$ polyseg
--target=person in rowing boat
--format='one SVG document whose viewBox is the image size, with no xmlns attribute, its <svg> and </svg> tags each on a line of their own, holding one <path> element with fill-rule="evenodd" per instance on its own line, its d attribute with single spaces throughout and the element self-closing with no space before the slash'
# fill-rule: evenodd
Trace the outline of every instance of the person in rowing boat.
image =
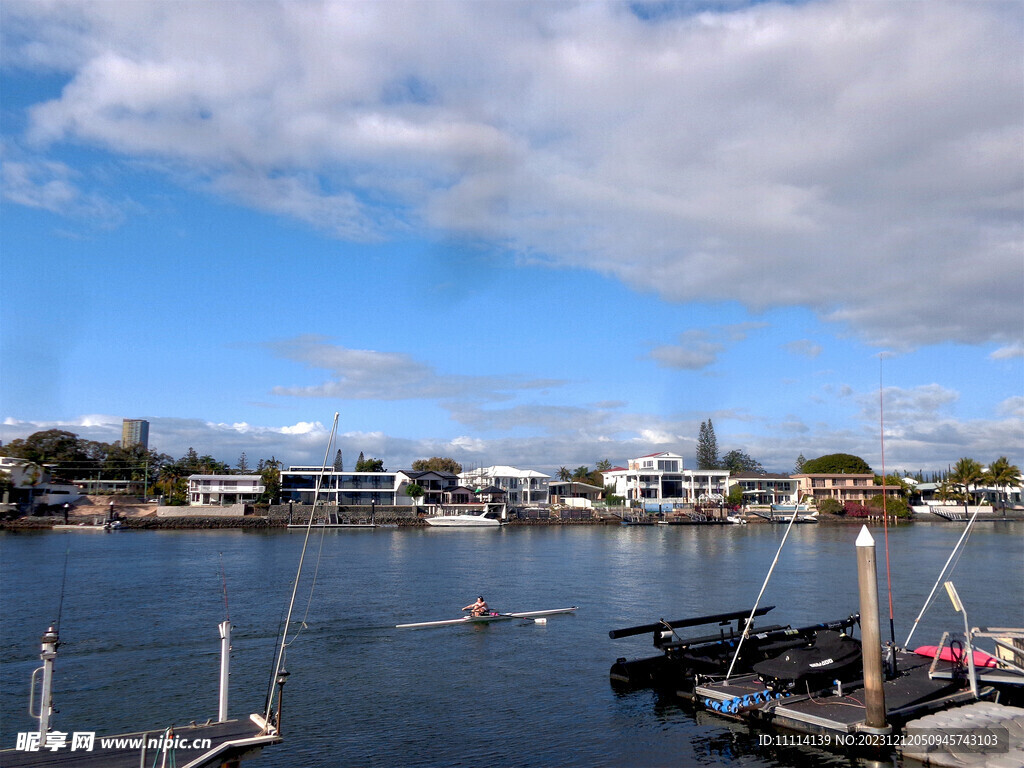
<svg viewBox="0 0 1024 768">
<path fill-rule="evenodd" d="M 484 615 L 488 612 L 489 608 L 483 596 L 478 596 L 477 600 L 473 603 L 463 608 L 462 611 L 471 611 L 471 616 L 476 617 Z"/>
</svg>

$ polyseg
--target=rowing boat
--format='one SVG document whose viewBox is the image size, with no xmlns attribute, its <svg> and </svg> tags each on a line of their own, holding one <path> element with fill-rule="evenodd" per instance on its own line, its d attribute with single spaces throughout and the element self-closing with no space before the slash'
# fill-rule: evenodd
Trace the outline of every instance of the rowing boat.
<svg viewBox="0 0 1024 768">
<path fill-rule="evenodd" d="M 477 616 L 465 616 L 454 619 L 402 624 L 396 625 L 396 628 L 419 628 L 434 627 L 463 624 L 474 624 L 487 623 L 512 619 L 523 619 L 530 620 L 542 617 L 573 612 L 577 610 L 578 605 L 566 608 L 508 613 L 489 612 L 488 614 Z"/>
</svg>

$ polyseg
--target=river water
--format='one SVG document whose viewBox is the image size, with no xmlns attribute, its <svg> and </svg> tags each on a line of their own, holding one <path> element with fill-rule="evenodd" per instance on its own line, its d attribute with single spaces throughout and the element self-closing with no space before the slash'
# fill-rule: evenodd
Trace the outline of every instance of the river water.
<svg viewBox="0 0 1024 768">
<path fill-rule="evenodd" d="M 850 758 L 800 750 L 758 748 L 756 734 L 712 717 L 694 714 L 647 691 L 618 695 L 608 683 L 608 669 L 617 657 L 653 655 L 649 635 L 611 641 L 609 629 L 751 607 L 784 533 L 784 526 L 750 525 L 721 527 L 537 526 L 482 530 L 392 529 L 331 531 L 311 539 L 295 616 L 306 624 L 288 651 L 283 743 L 247 765 L 283 768 L 322 766 L 801 766 L 867 766 Z M 227 612 L 234 624 L 230 710 L 236 718 L 262 710 L 275 644 L 304 537 L 298 532 L 189 531 L 109 533 L 0 533 L 0 748 L 14 747 L 16 733 L 33 727 L 25 712 L 30 674 L 38 664 L 39 636 L 61 611 L 55 689 L 56 729 L 109 735 L 204 720 L 216 715 L 220 623 Z M 761 622 L 807 624 L 856 613 L 855 525 L 795 525 L 761 604 L 778 606 Z M 1024 621 L 1024 523 L 978 523 L 953 575 L 972 625 L 1020 626 Z M 889 528 L 889 555 L 897 641 L 901 643 L 964 527 L 951 523 L 920 523 Z M 516 621 L 417 630 L 395 629 L 398 623 L 457 617 L 479 593 L 499 612 L 580 606 L 578 613 L 551 617 L 544 626 Z M 963 629 L 942 590 L 911 644 L 936 644 L 943 630 Z M 888 636 L 884 531 L 875 527 L 884 636 Z"/>
</svg>

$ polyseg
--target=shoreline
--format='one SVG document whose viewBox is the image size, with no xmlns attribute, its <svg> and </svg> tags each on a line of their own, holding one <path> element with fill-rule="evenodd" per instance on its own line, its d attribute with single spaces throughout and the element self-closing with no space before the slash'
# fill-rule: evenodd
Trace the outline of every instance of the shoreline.
<svg viewBox="0 0 1024 768">
<path fill-rule="evenodd" d="M 219 530 L 228 529 L 251 530 L 288 530 L 286 517 L 248 515 L 241 517 L 213 518 L 200 516 L 190 517 L 160 518 L 153 516 L 120 518 L 120 531 L 167 530 Z M 510 527 L 560 526 L 619 526 L 622 522 L 617 518 L 570 519 L 547 518 L 543 519 L 511 519 L 503 525 Z M 61 516 L 47 517 L 24 517 L 0 522 L 0 531 L 52 531 L 54 526 L 65 525 Z M 820 515 L 817 525 L 859 525 L 880 526 L 884 523 L 878 518 L 854 518 L 842 516 Z M 400 528 L 430 528 L 421 518 L 381 519 L 381 525 Z M 978 522 L 1024 522 L 1024 512 L 1002 516 L 979 517 Z M 910 518 L 894 521 L 896 525 L 919 523 L 941 523 L 955 526 L 964 521 L 950 521 L 935 519 Z M 670 527 L 733 527 L 716 521 L 674 524 Z M 747 520 L 750 525 L 786 525 L 757 518 Z M 94 527 L 92 515 L 88 523 L 78 517 L 80 527 Z M 73 517 L 68 524 L 73 526 L 76 521 Z M 69 531 L 64 527 L 60 532 Z"/>
</svg>

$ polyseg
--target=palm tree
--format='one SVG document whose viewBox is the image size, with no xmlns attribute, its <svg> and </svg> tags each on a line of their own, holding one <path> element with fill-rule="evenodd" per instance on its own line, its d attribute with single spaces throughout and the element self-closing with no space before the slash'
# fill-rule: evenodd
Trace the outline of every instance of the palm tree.
<svg viewBox="0 0 1024 768">
<path fill-rule="evenodd" d="M 1002 507 L 1005 514 L 1007 488 L 1021 485 L 1021 473 L 1018 467 L 1010 463 L 1007 457 L 1003 456 L 992 462 L 988 470 L 985 474 L 985 480 L 998 488 Z"/>
<path fill-rule="evenodd" d="M 564 466 L 559 468 L 557 474 L 559 479 L 563 482 L 570 482 L 570 498 L 572 491 L 572 473 Z"/>
<path fill-rule="evenodd" d="M 965 507 L 965 512 L 971 498 L 971 487 L 976 485 L 985 479 L 985 474 L 980 464 L 971 458 L 963 457 L 955 464 L 949 476 L 949 481 L 963 488 L 963 495 Z"/>
</svg>

